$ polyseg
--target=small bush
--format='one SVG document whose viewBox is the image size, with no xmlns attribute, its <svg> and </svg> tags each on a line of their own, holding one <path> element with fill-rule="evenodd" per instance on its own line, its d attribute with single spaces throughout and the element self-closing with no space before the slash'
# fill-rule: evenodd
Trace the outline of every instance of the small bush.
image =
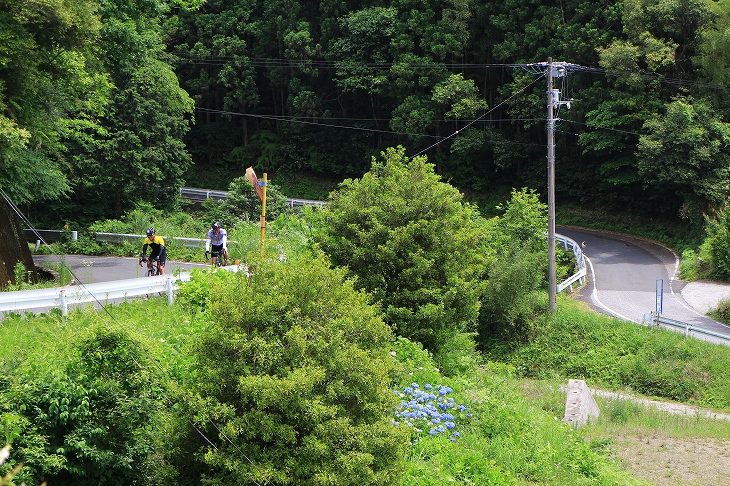
<svg viewBox="0 0 730 486">
<path fill-rule="evenodd" d="M 690 281 L 697 280 L 700 275 L 702 262 L 701 261 L 698 254 L 692 249 L 685 249 L 682 253 L 679 268 L 680 278 Z"/>
<path fill-rule="evenodd" d="M 730 325 L 730 299 L 725 299 L 718 302 L 717 307 L 711 310 L 708 315 L 714 319 L 727 325 Z"/>
<path fill-rule="evenodd" d="M 602 408 L 603 413 L 611 423 L 618 424 L 626 424 L 632 416 L 636 416 L 642 414 L 642 407 L 631 400 L 625 399 L 614 399 L 608 401 Z"/>
</svg>

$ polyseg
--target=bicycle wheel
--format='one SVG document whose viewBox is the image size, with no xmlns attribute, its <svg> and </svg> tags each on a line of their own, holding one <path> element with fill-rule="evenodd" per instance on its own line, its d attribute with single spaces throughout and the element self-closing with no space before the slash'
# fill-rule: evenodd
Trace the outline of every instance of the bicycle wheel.
<svg viewBox="0 0 730 486">
<path fill-rule="evenodd" d="M 148 265 L 148 269 L 147 276 L 155 276 L 159 275 L 159 266 L 158 262 L 154 261 L 151 261 Z"/>
</svg>

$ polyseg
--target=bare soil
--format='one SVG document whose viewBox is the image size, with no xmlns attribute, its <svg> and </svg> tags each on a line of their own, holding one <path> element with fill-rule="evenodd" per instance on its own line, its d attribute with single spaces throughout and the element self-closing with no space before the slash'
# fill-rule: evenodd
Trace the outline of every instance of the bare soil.
<svg viewBox="0 0 730 486">
<path fill-rule="evenodd" d="M 633 472 L 635 476 L 649 481 L 658 486 L 689 486 L 730 485 L 730 441 L 721 439 L 668 437 L 657 433 L 647 434 L 639 432 L 635 435 L 626 434 L 613 437 L 612 452 L 623 468 Z M 730 415 L 675 402 L 666 402 L 623 395 L 601 390 L 592 390 L 593 394 L 609 398 L 628 399 L 647 407 L 654 408 L 670 414 L 693 416 L 702 416 L 719 420 L 730 420 Z"/>
<path fill-rule="evenodd" d="M 657 486 L 689 486 L 730 485 L 730 441 L 711 438 L 680 438 L 665 436 L 658 433 L 649 434 L 638 432 L 634 435 L 626 434 L 613 437 L 612 452 L 622 467 L 634 473 L 636 477 L 650 481 Z M 730 415 L 675 402 L 665 402 L 628 396 L 601 390 L 593 390 L 593 394 L 609 398 L 628 399 L 647 407 L 654 408 L 670 414 L 693 416 L 702 416 L 719 420 L 730 420 Z"/>
<path fill-rule="evenodd" d="M 635 431 L 624 431 L 611 436 L 612 441 L 608 450 L 621 467 L 633 473 L 635 477 L 648 481 L 657 486 L 719 486 L 730 485 L 730 440 L 701 437 L 694 438 L 674 437 L 657 432 Z M 730 415 L 681 403 L 660 401 L 591 388 L 592 395 L 610 399 L 629 400 L 649 408 L 660 410 L 668 414 L 695 417 L 699 416 L 722 421 L 730 421 Z M 521 384 L 526 397 L 536 398 L 543 394 L 532 380 L 523 380 Z"/>
<path fill-rule="evenodd" d="M 714 439 L 678 439 L 659 435 L 643 436 L 627 436 L 615 436 L 612 448 L 615 457 L 623 468 L 633 472 L 636 477 L 647 480 L 658 486 L 691 486 L 730 485 L 730 441 Z"/>
</svg>

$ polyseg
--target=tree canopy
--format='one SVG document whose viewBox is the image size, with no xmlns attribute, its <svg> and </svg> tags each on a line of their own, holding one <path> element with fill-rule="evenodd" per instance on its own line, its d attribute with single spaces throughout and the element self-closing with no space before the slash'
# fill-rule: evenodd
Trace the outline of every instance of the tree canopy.
<svg viewBox="0 0 730 486">
<path fill-rule="evenodd" d="M 483 248 L 486 234 L 481 231 L 476 208 L 464 203 L 457 189 L 442 181 L 424 156 L 407 159 L 404 147 L 386 149 L 381 155 L 382 160 L 374 158 L 371 168 L 361 179 L 345 181 L 331 196 L 321 214 L 327 228 L 319 243 L 334 265 L 347 268 L 350 274 L 357 277 L 356 285 L 370 292 L 383 308 L 386 321 L 398 334 L 420 342 L 433 351 L 456 332 L 472 329 L 479 310 L 480 277 L 484 269 Z"/>
</svg>

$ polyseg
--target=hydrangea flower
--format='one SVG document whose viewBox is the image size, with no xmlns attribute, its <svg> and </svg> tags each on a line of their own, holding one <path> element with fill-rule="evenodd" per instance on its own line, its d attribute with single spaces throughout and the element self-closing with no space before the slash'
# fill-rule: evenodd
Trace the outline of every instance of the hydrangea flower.
<svg viewBox="0 0 730 486">
<path fill-rule="evenodd" d="M 458 421 L 472 417 L 465 405 L 456 403 L 455 399 L 449 396 L 453 391 L 450 387 L 425 383 L 422 388 L 419 383 L 415 382 L 401 390 L 395 390 L 396 395 L 401 398 L 400 404 L 395 411 L 395 417 L 392 422 L 394 426 L 398 426 L 402 423 L 413 429 L 415 438 L 413 444 L 426 435 L 431 436 L 448 435 L 450 440 L 454 443 L 460 435 L 456 429 Z"/>
</svg>

